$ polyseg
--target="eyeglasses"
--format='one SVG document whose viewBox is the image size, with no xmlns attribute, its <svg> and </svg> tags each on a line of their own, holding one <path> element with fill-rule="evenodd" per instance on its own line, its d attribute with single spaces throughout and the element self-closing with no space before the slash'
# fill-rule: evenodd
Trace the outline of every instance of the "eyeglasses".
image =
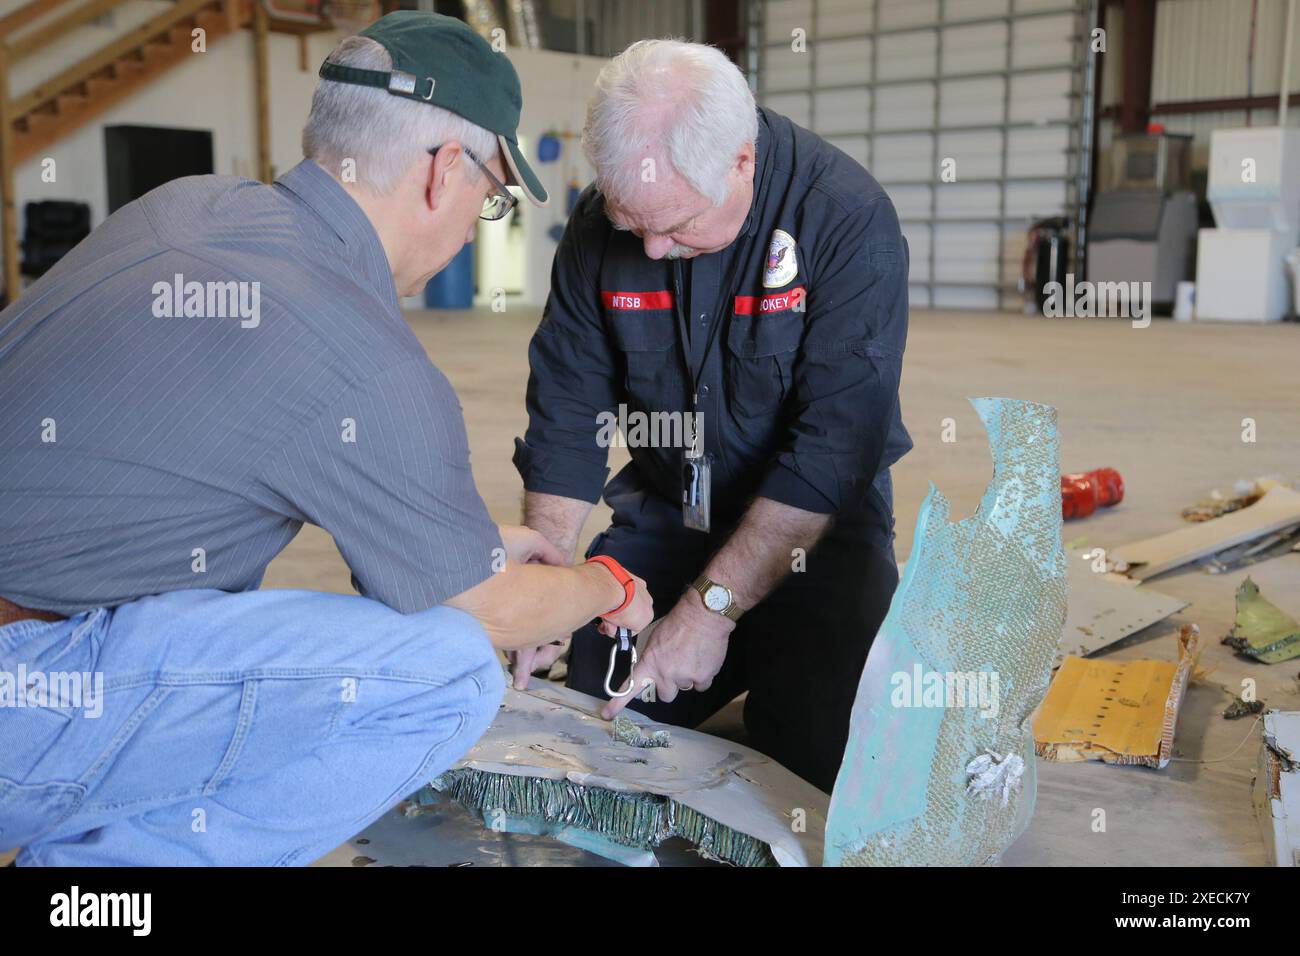
<svg viewBox="0 0 1300 956">
<path fill-rule="evenodd" d="M 496 221 L 501 219 L 513 209 L 518 200 L 473 151 L 462 145 L 462 150 L 480 169 L 487 177 L 494 188 L 494 192 L 486 197 L 479 218 L 486 221 Z M 430 155 L 435 156 L 440 146 L 427 149 Z"/>
</svg>

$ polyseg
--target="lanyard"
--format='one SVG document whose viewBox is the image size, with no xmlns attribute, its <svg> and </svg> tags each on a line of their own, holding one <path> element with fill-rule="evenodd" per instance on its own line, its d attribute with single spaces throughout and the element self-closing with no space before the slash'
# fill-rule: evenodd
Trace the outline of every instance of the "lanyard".
<svg viewBox="0 0 1300 956">
<path fill-rule="evenodd" d="M 720 298 L 716 306 L 698 369 L 692 367 L 691 356 L 689 322 L 682 292 L 682 259 L 673 260 L 674 272 L 674 304 L 685 369 L 689 380 L 693 411 L 697 411 L 699 403 L 698 383 L 705 370 L 713 347 L 724 321 L 726 304 L 735 293 L 735 285 L 742 265 L 747 259 L 752 248 L 752 239 L 747 239 L 742 246 L 738 246 L 720 289 Z"/>
</svg>

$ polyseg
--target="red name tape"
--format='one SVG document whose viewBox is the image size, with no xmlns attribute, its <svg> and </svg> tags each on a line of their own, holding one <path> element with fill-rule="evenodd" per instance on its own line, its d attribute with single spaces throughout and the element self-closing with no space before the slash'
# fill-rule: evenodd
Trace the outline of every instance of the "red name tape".
<svg viewBox="0 0 1300 956">
<path fill-rule="evenodd" d="M 672 308 L 672 295 L 668 290 L 656 291 L 629 292 L 615 291 L 601 291 L 604 308 L 618 310 L 655 310 Z"/>
<path fill-rule="evenodd" d="M 734 304 L 734 313 L 742 315 L 762 314 L 802 308 L 806 293 L 805 287 L 799 286 L 784 292 L 765 295 L 761 297 L 751 296 L 736 296 Z"/>
</svg>

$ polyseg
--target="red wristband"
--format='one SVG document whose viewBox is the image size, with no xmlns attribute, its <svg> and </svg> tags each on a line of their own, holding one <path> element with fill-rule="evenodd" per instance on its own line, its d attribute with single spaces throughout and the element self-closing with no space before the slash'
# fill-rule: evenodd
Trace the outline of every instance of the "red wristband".
<svg viewBox="0 0 1300 956">
<path fill-rule="evenodd" d="M 603 555 L 598 555 L 587 559 L 586 563 L 598 563 L 606 567 L 614 576 L 623 588 L 625 593 L 625 599 L 618 607 L 599 616 L 606 618 L 616 615 L 626 609 L 633 599 L 636 592 L 635 581 L 619 562 L 611 557 Z"/>
</svg>

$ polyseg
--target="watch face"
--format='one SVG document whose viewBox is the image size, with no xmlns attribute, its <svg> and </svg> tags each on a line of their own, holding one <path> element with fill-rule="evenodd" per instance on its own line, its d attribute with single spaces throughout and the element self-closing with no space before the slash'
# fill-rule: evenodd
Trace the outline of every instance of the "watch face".
<svg viewBox="0 0 1300 956">
<path fill-rule="evenodd" d="M 703 597 L 706 607 L 713 611 L 721 613 L 727 608 L 731 601 L 730 594 L 727 588 L 718 584 L 713 584 L 706 591 Z"/>
</svg>

